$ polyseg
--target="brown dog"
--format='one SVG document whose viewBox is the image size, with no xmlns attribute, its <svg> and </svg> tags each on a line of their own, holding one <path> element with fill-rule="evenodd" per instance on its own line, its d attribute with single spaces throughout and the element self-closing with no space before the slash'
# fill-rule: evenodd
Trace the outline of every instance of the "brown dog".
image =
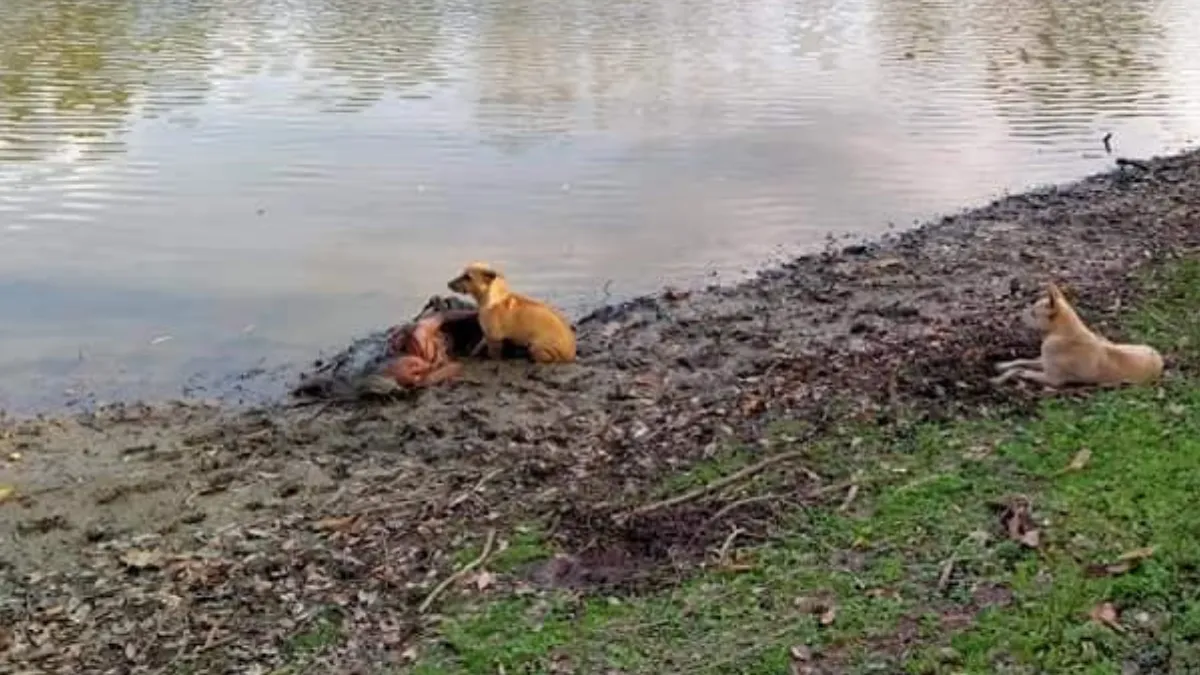
<svg viewBox="0 0 1200 675">
<path fill-rule="evenodd" d="M 505 276 L 486 263 L 472 263 L 464 268 L 463 272 L 448 283 L 449 290 L 471 296 L 478 304 L 478 319 L 485 337 L 474 351 L 476 355 L 485 345 L 489 358 L 499 358 L 505 341 L 527 348 L 532 359 L 540 363 L 575 361 L 576 353 L 575 335 L 566 319 L 551 307 L 537 300 L 510 291 Z"/>
<path fill-rule="evenodd" d="M 1026 324 L 1045 334 L 1038 359 L 1019 359 L 998 364 L 996 368 L 1004 374 L 992 379 L 996 384 L 1017 377 L 1055 388 L 1068 384 L 1101 385 L 1142 384 L 1157 380 L 1163 373 L 1163 360 L 1158 351 L 1148 345 L 1114 344 L 1087 327 L 1058 287 L 1050 282 L 1045 296 L 1037 300 L 1024 317 Z"/>
</svg>

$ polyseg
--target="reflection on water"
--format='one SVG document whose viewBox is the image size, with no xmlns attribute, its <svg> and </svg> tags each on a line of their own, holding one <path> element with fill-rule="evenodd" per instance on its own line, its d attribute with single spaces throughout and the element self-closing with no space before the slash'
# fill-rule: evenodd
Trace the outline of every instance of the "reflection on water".
<svg viewBox="0 0 1200 675">
<path fill-rule="evenodd" d="M 173 391 L 190 373 L 296 360 L 409 314 L 468 258 L 502 263 L 520 286 L 577 311 L 602 301 L 607 280 L 617 296 L 742 272 L 781 254 L 811 249 L 832 233 L 870 233 L 1035 183 L 1073 178 L 1107 165 L 1099 138 L 1111 130 L 1119 153 L 1138 155 L 1180 148 L 1200 127 L 1200 6 L 1186 0 L 967 0 L 756 0 L 417 0 L 400 4 L 391 0 L 0 0 L 0 285 L 0 405 L 54 402 L 66 388 L 156 394 Z"/>
</svg>

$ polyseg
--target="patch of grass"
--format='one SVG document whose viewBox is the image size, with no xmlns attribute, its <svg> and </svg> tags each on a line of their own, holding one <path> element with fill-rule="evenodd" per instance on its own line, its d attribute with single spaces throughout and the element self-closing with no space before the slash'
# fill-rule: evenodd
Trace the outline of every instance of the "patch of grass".
<svg viewBox="0 0 1200 675">
<path fill-rule="evenodd" d="M 554 553 L 546 543 L 543 529 L 535 526 L 525 526 L 517 529 L 509 539 L 507 543 L 507 547 L 493 555 L 489 563 L 489 568 L 499 572 L 511 572 L 536 561 L 550 558 Z"/>
<path fill-rule="evenodd" d="M 342 629 L 343 616 L 337 608 L 330 608 L 315 615 L 310 621 L 306 629 L 292 636 L 284 646 L 284 652 L 290 660 L 301 661 L 341 642 L 344 636 Z"/>
<path fill-rule="evenodd" d="M 1160 388 L 1131 388 L 1097 393 L 1084 400 L 1055 400 L 1044 405 L 1036 418 L 972 420 L 949 424 L 855 430 L 854 441 L 828 440 L 814 445 L 809 464 L 825 476 L 858 476 L 858 498 L 838 509 L 842 497 L 834 495 L 829 508 L 795 509 L 772 541 L 741 552 L 751 569 L 736 574 L 713 567 L 671 590 L 633 598 L 581 597 L 562 592 L 506 597 L 452 614 L 442 626 L 442 641 L 424 652 L 416 673 L 569 672 L 780 674 L 788 670 L 793 645 L 809 647 L 816 672 L 1038 673 L 1200 672 L 1200 380 L 1177 373 Z M 1200 264 L 1187 261 L 1147 275 L 1146 283 L 1157 289 L 1153 300 L 1128 318 L 1128 333 L 1170 349 L 1178 363 L 1198 362 Z M 1008 539 L 995 506 L 1015 494 L 1028 496 L 1041 538 L 1036 550 Z M 733 451 L 671 483 L 670 492 L 689 489 L 742 467 L 749 453 Z M 1093 576 L 1088 567 L 1117 560 L 1125 551 L 1150 546 L 1156 549 L 1140 566 L 1120 574 Z M 547 553 L 533 529 L 528 542 L 514 536 L 512 559 Z M 1119 612 L 1117 629 L 1089 619 L 1090 611 L 1108 602 Z M 1084 447 L 1091 458 L 1080 470 L 1066 469 Z M 501 560 L 492 569 L 512 569 L 511 560 Z"/>
<path fill-rule="evenodd" d="M 1144 340 L 1163 350 L 1170 350 L 1181 365 L 1194 367 L 1200 364 L 1200 312 L 1195 311 L 1200 307 L 1200 260 L 1179 260 L 1168 265 L 1152 267 L 1143 272 L 1140 281 L 1148 296 L 1126 321 L 1131 336 L 1135 339 Z"/>
</svg>

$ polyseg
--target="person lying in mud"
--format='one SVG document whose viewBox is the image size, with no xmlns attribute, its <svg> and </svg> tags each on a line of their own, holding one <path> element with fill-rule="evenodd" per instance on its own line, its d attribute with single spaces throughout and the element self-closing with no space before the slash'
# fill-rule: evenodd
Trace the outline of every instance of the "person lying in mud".
<svg viewBox="0 0 1200 675">
<path fill-rule="evenodd" d="M 466 356 L 484 337 L 478 322 L 476 309 L 467 302 L 454 298 L 434 296 L 412 321 L 358 340 L 326 363 L 317 362 L 317 370 L 302 377 L 291 395 L 306 398 L 333 399 L 392 394 L 405 389 L 417 389 L 452 380 L 462 371 L 454 358 Z"/>
<path fill-rule="evenodd" d="M 477 323 L 475 310 L 456 310 L 445 312 L 438 312 L 392 330 L 388 340 L 388 352 L 393 358 L 384 365 L 381 374 L 392 379 L 402 387 L 413 388 L 430 386 L 451 380 L 461 374 L 462 364 L 451 359 L 454 346 L 453 334 Z"/>
</svg>

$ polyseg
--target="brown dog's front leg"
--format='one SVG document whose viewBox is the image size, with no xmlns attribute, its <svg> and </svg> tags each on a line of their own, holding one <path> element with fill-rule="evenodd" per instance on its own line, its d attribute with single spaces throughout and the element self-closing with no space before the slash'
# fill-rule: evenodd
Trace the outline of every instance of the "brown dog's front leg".
<svg viewBox="0 0 1200 675">
<path fill-rule="evenodd" d="M 485 340 L 488 357 L 491 359 L 497 359 L 501 358 L 503 349 L 503 340 L 499 341 Z"/>
<path fill-rule="evenodd" d="M 479 356 L 483 351 L 487 344 L 486 338 L 481 338 L 479 341 L 470 352 L 470 358 L 475 358 Z"/>
</svg>

